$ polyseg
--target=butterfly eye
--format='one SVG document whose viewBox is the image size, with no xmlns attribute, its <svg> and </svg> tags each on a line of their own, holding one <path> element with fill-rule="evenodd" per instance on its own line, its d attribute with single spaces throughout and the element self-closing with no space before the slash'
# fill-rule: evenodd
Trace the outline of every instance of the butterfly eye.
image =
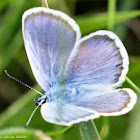
<svg viewBox="0 0 140 140">
<path fill-rule="evenodd" d="M 35 104 L 38 106 L 40 104 L 41 105 L 47 102 L 46 101 L 47 98 L 39 99 L 41 98 L 37 99 L 34 99 Z"/>
<path fill-rule="evenodd" d="M 46 101 L 47 97 L 46 99 L 42 99 L 42 104 L 46 103 Z"/>
</svg>

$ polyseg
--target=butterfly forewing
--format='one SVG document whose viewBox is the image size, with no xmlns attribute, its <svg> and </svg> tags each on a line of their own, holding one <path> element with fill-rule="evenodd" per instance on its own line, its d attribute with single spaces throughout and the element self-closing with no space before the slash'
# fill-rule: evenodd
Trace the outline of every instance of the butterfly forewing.
<svg viewBox="0 0 140 140">
<path fill-rule="evenodd" d="M 66 73 L 67 73 L 66 83 L 72 86 L 73 87 L 77 86 L 90 85 L 100 85 L 98 84 L 105 85 L 112 85 L 112 87 L 118 86 L 120 84 L 125 80 L 125 76 L 128 70 L 128 57 L 123 45 L 116 35 L 108 31 L 98 31 L 94 33 L 81 39 L 73 51 L 68 63 L 68 69 Z M 125 57 L 126 59 L 123 58 Z"/>
<path fill-rule="evenodd" d="M 64 70 L 66 63 L 71 51 L 72 50 L 77 39 L 79 39 L 80 35 L 79 27 L 77 25 L 72 19 L 63 13 L 51 9 L 43 8 L 34 8 L 25 12 L 23 18 L 23 34 L 25 45 L 26 50 L 31 67 L 36 79 L 40 85 L 45 91 L 47 90 L 49 86 L 51 86 L 53 82 L 59 81 L 60 78 Z"/>
</svg>

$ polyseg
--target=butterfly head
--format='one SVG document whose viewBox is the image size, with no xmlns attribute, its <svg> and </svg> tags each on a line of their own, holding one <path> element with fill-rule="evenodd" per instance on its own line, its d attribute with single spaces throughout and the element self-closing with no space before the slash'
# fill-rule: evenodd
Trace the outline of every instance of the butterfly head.
<svg viewBox="0 0 140 140">
<path fill-rule="evenodd" d="M 42 96 L 38 99 L 34 99 L 34 101 L 37 106 L 41 106 L 42 104 L 46 103 L 47 99 L 47 97 L 46 96 Z"/>
</svg>

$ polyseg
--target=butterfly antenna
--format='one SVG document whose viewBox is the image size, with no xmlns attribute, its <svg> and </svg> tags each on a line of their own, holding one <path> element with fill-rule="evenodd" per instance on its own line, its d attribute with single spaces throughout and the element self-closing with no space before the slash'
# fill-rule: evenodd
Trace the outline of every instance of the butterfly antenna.
<svg viewBox="0 0 140 140">
<path fill-rule="evenodd" d="M 4 70 L 7 76 L 16 81 L 25 86 L 38 93 L 41 95 L 44 95 L 42 93 L 34 89 L 28 85 L 19 80 L 12 76 L 6 71 L 8 70 Z"/>
<path fill-rule="evenodd" d="M 34 114 L 40 105 L 39 103 L 33 111 L 29 119 L 24 127 L 25 129 L 27 127 L 31 120 Z"/>
</svg>

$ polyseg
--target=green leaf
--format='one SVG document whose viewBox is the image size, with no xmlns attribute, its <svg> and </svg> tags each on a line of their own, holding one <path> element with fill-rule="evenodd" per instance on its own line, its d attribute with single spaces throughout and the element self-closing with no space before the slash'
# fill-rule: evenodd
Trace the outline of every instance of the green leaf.
<svg viewBox="0 0 140 140">
<path fill-rule="evenodd" d="M 76 21 L 80 27 L 81 31 L 83 35 L 88 34 L 94 31 L 103 29 L 107 28 L 108 13 L 96 13 L 98 14 L 84 15 L 76 17 L 75 18 Z M 137 11 L 121 12 L 117 12 L 114 20 L 115 24 L 117 24 L 123 22 L 127 20 L 135 17 L 140 16 L 140 10 L 135 10 Z"/>
<path fill-rule="evenodd" d="M 0 128 L 2 129 L 7 127 L 18 126 L 22 126 L 24 127 L 27 121 L 28 120 L 31 113 L 31 112 L 29 114 L 29 110 L 30 112 L 32 107 L 32 111 L 34 110 L 33 106 L 35 106 L 33 102 L 33 100 L 37 95 L 38 94 L 31 90 L 28 91 L 30 92 L 28 92 L 22 97 L 12 105 L 4 112 L 0 115 Z M 37 91 L 38 90 L 41 88 L 38 85 L 34 87 Z"/>
<path fill-rule="evenodd" d="M 23 6 L 25 6 L 24 4 L 25 0 L 18 1 L 16 0 L 11 0 L 13 1 L 9 1 L 9 7 L 5 14 L 4 15 L 4 19 L 3 17 L 2 23 L 0 29 L 1 46 L 1 50 L 3 47 L 3 51 L 2 49 L 3 53 L 5 51 L 7 47 L 6 44 L 9 44 L 11 38 L 14 32 L 15 35 L 17 28 L 18 30 L 19 24 L 19 20 L 21 24 L 21 19 L 20 21 L 23 11 Z"/>
<path fill-rule="evenodd" d="M 7 48 L 7 50 L 3 52 L 3 57 L 1 57 L 0 62 L 1 70 L 0 68 L 0 73 L 3 72 L 6 67 L 11 61 L 12 59 L 17 53 L 23 45 L 22 33 L 20 29 L 17 34 L 16 34 L 14 38 L 13 36 L 13 39 L 11 43 Z"/>
<path fill-rule="evenodd" d="M 0 12 L 8 5 L 10 0 L 1 0 L 0 3 Z"/>
</svg>

